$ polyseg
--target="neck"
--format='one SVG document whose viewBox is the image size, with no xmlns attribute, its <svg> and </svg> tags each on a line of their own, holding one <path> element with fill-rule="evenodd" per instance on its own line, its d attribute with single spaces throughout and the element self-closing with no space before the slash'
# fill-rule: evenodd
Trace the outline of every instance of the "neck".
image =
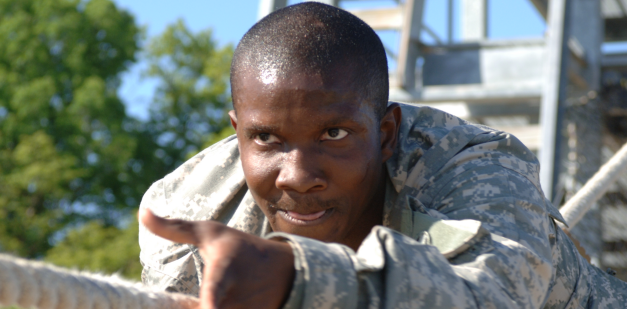
<svg viewBox="0 0 627 309">
<path fill-rule="evenodd" d="M 363 241 L 369 234 L 374 226 L 378 225 L 382 225 L 383 217 L 383 212 L 385 200 L 385 190 L 386 188 L 385 183 L 387 175 L 387 171 L 384 167 L 382 176 L 380 179 L 376 192 L 372 197 L 368 208 L 361 216 L 353 230 L 345 239 L 342 243 L 348 246 L 355 251 L 357 251 Z"/>
</svg>

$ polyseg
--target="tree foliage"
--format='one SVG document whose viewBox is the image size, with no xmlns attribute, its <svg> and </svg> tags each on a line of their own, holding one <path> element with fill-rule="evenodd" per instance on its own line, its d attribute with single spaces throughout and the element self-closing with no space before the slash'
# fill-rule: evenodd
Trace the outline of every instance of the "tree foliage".
<svg viewBox="0 0 627 309">
<path fill-rule="evenodd" d="M 75 267 L 80 269 L 108 273 L 118 273 L 122 276 L 140 281 L 142 267 L 139 261 L 139 246 L 137 242 L 138 224 L 134 220 L 127 228 L 122 229 L 112 226 L 105 226 L 95 220 L 77 229 L 71 230 L 63 240 L 47 252 L 46 260 L 60 266 L 69 267 Z"/>
<path fill-rule="evenodd" d="M 116 93 L 119 83 L 119 74 L 135 59 L 140 31 L 131 15 L 118 9 L 108 0 L 0 0 L 0 111 L 0 245 L 2 250 L 30 257 L 41 256 L 50 246 L 49 239 L 53 234 L 79 218 L 101 217 L 111 222 L 116 215 L 115 211 L 135 206 L 139 190 L 145 189 L 128 182 L 137 143 L 134 134 L 129 132 L 134 122 L 125 115 L 125 108 Z"/>
<path fill-rule="evenodd" d="M 190 156 L 212 143 L 233 133 L 225 113 L 231 106 L 228 78 L 232 46 L 218 47 L 209 31 L 191 33 L 181 21 L 168 27 L 164 33 L 150 41 L 144 53 L 149 65 L 146 75 L 160 82 L 146 122 L 126 116 L 124 104 L 117 95 L 121 73 L 134 61 L 142 43 L 142 33 L 129 13 L 119 9 L 109 0 L 0 0 L 0 250 L 32 258 L 42 258 L 60 265 L 109 272 L 119 272 L 127 277 L 138 278 L 141 268 L 138 261 L 137 226 L 132 216 L 148 186 L 175 168 Z"/>
<path fill-rule="evenodd" d="M 232 106 L 229 91 L 229 71 L 233 50 L 230 45 L 218 49 L 209 29 L 196 34 L 189 31 L 181 20 L 169 26 L 161 36 L 152 39 L 147 49 L 147 58 L 149 65 L 146 75 L 158 79 L 160 83 L 155 94 L 155 98 L 150 110 L 149 132 L 156 137 L 160 148 L 157 154 L 172 167 L 177 166 L 189 157 L 205 147 L 215 133 L 229 127 L 227 112 Z"/>
</svg>

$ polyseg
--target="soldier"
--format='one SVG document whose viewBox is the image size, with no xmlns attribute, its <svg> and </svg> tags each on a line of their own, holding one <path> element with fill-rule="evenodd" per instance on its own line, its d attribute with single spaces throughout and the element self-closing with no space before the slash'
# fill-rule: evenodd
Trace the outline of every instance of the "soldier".
<svg viewBox="0 0 627 309">
<path fill-rule="evenodd" d="M 166 290 L 199 295 L 204 308 L 512 308 L 625 308 L 627 285 L 588 264 L 554 221 L 564 221 L 559 213 L 544 197 L 539 184 L 537 158 L 518 140 L 509 134 L 473 124 L 432 108 L 388 102 L 388 75 L 385 51 L 375 32 L 354 15 L 334 7 L 312 2 L 291 6 L 272 13 L 251 28 L 236 49 L 230 73 L 234 108 L 229 114 L 237 134 L 201 152 L 151 187 L 142 200 L 140 240 L 144 283 Z"/>
</svg>

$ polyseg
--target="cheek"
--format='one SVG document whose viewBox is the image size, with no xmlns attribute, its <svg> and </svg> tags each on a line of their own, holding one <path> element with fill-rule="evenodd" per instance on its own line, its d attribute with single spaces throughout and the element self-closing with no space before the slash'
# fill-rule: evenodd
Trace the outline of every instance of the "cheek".
<svg viewBox="0 0 627 309">
<path fill-rule="evenodd" d="M 377 170 L 380 169 L 381 162 L 379 149 L 371 143 L 364 142 L 353 147 L 349 150 L 343 152 L 342 156 L 336 156 L 331 161 L 334 165 L 328 169 L 333 172 L 334 178 L 338 180 L 337 184 L 348 190 L 360 188 L 363 191 L 365 185 L 375 178 Z"/>
<path fill-rule="evenodd" d="M 241 157 L 242 164 L 247 184 L 254 196 L 264 198 L 264 195 L 271 191 L 276 186 L 274 186 L 276 178 L 278 175 L 278 164 L 279 158 L 273 155 L 257 153 L 253 151 L 247 151 L 243 149 Z"/>
</svg>

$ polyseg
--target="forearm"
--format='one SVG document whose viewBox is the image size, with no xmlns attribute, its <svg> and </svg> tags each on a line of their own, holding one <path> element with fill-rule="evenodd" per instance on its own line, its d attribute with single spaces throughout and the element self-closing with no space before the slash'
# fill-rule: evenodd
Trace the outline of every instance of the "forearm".
<svg viewBox="0 0 627 309">
<path fill-rule="evenodd" d="M 186 244 L 176 244 L 150 233 L 145 227 L 140 226 L 139 241 L 141 249 L 140 258 L 143 267 L 142 274 L 142 281 L 146 286 L 150 286 L 159 290 L 182 293 L 190 295 L 198 296 L 200 279 L 198 275 L 198 266 L 202 263 L 198 259 L 197 253 L 193 252 L 190 246 Z"/>
<path fill-rule="evenodd" d="M 545 299 L 551 275 L 551 264 L 531 252 L 525 247 L 511 241 L 495 242 L 488 235 L 469 250 L 452 261 L 447 260 L 435 247 L 422 244 L 403 235 L 386 228 L 376 227 L 363 243 L 357 254 L 347 247 L 336 244 L 328 244 L 292 235 L 278 234 L 292 244 L 296 256 L 297 278 L 286 308 L 359 308 L 367 306 L 377 308 L 419 307 L 438 308 L 479 308 L 487 305 L 496 307 L 538 308 Z"/>
</svg>

